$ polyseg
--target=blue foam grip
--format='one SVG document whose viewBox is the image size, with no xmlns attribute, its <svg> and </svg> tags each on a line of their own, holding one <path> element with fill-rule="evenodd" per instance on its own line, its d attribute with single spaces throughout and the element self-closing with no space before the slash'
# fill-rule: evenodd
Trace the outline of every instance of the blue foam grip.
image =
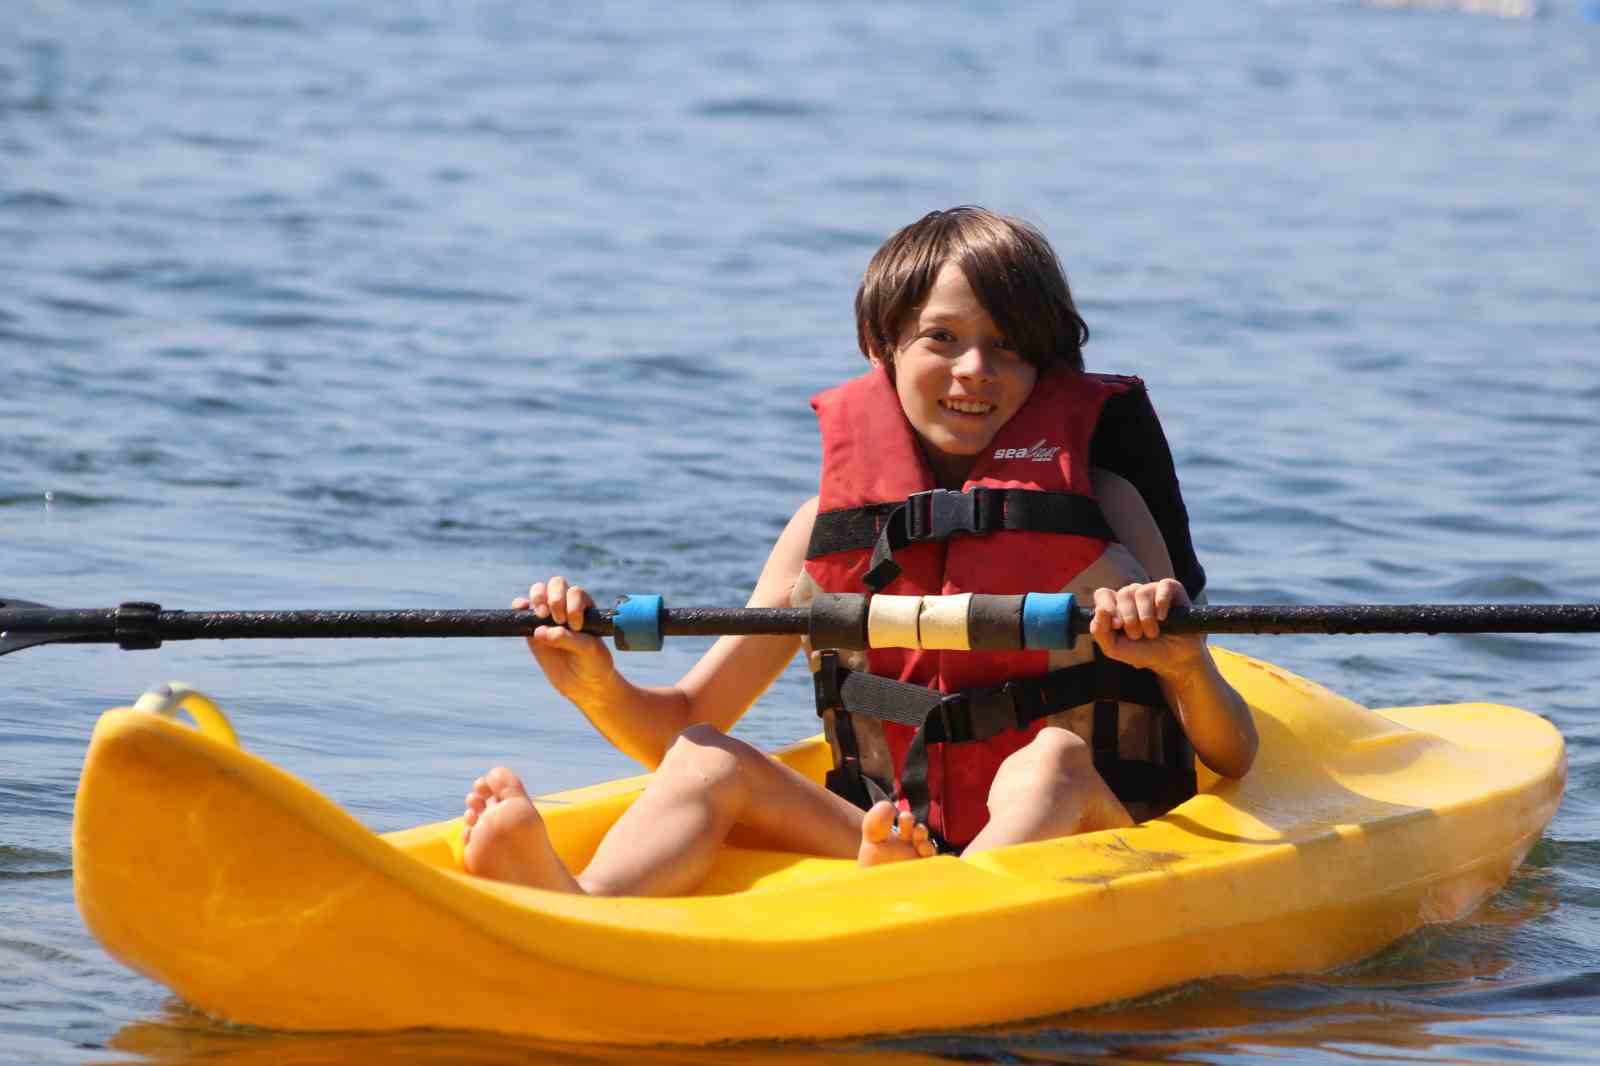
<svg viewBox="0 0 1600 1066">
<path fill-rule="evenodd" d="M 1032 650 L 1069 650 L 1074 646 L 1076 637 L 1071 630 L 1070 623 L 1076 609 L 1076 599 L 1072 593 L 1058 594 L 1027 593 L 1024 599 L 1022 623 L 1024 648 Z"/>
<path fill-rule="evenodd" d="M 613 640 L 617 649 L 625 651 L 659 651 L 662 646 L 662 620 L 664 609 L 663 598 L 658 595 L 635 595 L 619 597 L 612 619 L 614 628 Z"/>
</svg>

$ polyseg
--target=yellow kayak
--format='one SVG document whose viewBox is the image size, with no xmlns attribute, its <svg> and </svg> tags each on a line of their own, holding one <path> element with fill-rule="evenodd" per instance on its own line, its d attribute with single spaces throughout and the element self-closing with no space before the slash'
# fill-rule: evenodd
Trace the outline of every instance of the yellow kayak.
<svg viewBox="0 0 1600 1066">
<path fill-rule="evenodd" d="M 1254 771 L 1238 782 L 1202 773 L 1200 794 L 1163 817 L 1131 828 L 1002 849 L 965 860 L 949 856 L 866 869 L 849 862 L 728 846 L 697 896 L 663 899 L 582 897 L 485 881 L 461 871 L 458 819 L 378 836 L 304 782 L 237 747 L 225 723 L 202 698 L 188 703 L 202 730 L 141 709 L 108 710 L 95 728 L 78 790 L 74 829 L 75 891 L 86 924 L 110 953 L 214 1017 L 270 1028 L 360 1030 L 424 1027 L 500 1030 L 571 1042 L 692 1043 L 751 1038 L 813 1038 L 980 1025 L 1043 1015 L 1142 994 L 1200 977 L 1318 971 L 1362 958 L 1422 924 L 1459 917 L 1505 882 L 1557 811 L 1567 767 L 1561 735 L 1541 717 L 1501 705 L 1466 704 L 1371 711 L 1265 662 L 1217 650 L 1219 666 L 1254 709 L 1262 743 Z M 647 780 L 637 777 L 540 798 L 539 806 L 563 860 L 577 869 Z M 827 765 L 827 746 L 814 737 L 775 756 L 819 780 Z"/>
</svg>

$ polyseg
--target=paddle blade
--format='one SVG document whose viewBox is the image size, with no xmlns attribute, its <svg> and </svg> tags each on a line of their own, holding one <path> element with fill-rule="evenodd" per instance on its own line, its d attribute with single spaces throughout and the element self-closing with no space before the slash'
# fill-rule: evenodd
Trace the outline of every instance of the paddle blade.
<svg viewBox="0 0 1600 1066">
<path fill-rule="evenodd" d="M 44 633 L 21 630 L 14 631 L 6 628 L 5 621 L 7 609 L 37 609 L 50 610 L 49 605 L 18 599 L 0 599 L 0 656 L 32 646 L 71 640 L 73 635 L 62 633 Z"/>
</svg>

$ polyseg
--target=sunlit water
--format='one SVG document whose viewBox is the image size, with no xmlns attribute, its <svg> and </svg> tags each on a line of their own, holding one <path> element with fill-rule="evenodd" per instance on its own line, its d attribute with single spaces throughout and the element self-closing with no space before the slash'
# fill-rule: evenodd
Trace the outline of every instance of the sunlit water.
<svg viewBox="0 0 1600 1066">
<path fill-rule="evenodd" d="M 533 577 L 579 574 L 602 596 L 657 591 L 676 604 L 740 604 L 784 518 L 816 485 L 817 443 L 807 396 L 859 370 L 849 300 L 867 257 L 886 233 L 931 208 L 973 201 L 1035 219 L 1057 243 L 1092 330 L 1091 366 L 1146 376 L 1173 442 L 1214 602 L 1592 601 L 1600 584 L 1600 225 L 1600 28 L 1578 3 L 1516 21 L 1332 3 L 812 4 L 63 3 L 23 0 L 0 26 L 0 595 L 85 607 L 143 598 L 182 608 L 501 606 Z M 453 815 L 470 776 L 504 759 L 550 790 L 633 770 L 545 686 L 518 641 L 184 643 L 138 654 L 104 647 L 41 647 L 0 661 L 0 1060 L 607 1060 L 609 1054 L 473 1034 L 307 1037 L 218 1027 L 107 958 L 84 930 L 71 899 L 70 821 L 80 757 L 98 711 L 175 677 L 215 693 L 251 748 L 310 781 L 380 831 Z M 1572 766 L 1565 807 L 1523 871 L 1480 911 L 1333 975 L 1190 986 L 1147 1001 L 991 1031 L 855 1044 L 626 1055 L 629 1061 L 993 1060 L 1584 1060 L 1600 1037 L 1600 637 L 1416 638 L 1262 638 L 1231 641 L 1374 705 L 1485 698 L 1546 713 L 1566 734 Z M 739 727 L 767 746 L 814 731 L 807 683 L 793 670 Z M 644 682 L 673 680 L 705 646 L 684 640 L 625 666 Z"/>
</svg>

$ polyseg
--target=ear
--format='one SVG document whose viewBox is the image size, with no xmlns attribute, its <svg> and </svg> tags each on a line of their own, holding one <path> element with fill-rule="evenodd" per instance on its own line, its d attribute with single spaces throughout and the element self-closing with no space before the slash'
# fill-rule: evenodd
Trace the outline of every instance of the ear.
<svg viewBox="0 0 1600 1066">
<path fill-rule="evenodd" d="M 874 345 L 874 351 L 868 355 L 869 362 L 874 368 L 885 370 L 892 378 L 894 373 L 893 350 L 886 351 Z"/>
</svg>

